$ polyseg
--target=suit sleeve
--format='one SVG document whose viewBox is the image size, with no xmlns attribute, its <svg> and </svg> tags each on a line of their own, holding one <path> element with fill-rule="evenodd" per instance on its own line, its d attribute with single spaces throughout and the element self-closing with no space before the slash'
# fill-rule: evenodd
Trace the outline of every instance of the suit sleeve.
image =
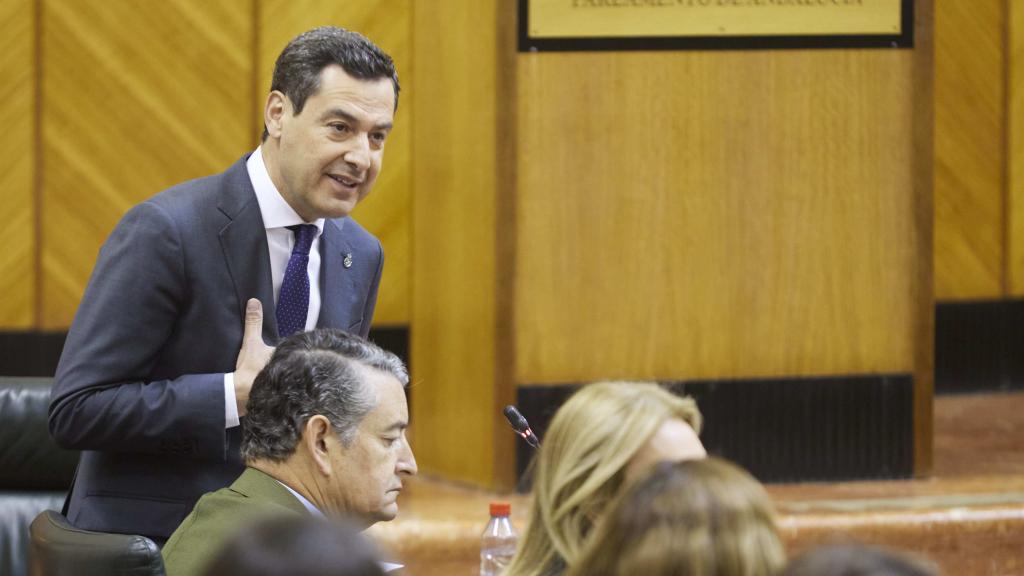
<svg viewBox="0 0 1024 576">
<path fill-rule="evenodd" d="M 378 239 L 376 244 L 378 256 L 378 262 L 376 270 L 367 291 L 367 297 L 362 316 L 363 320 L 360 327 L 360 334 L 363 338 L 367 338 L 370 330 L 375 309 L 379 285 L 381 279 L 384 262 L 384 256 L 382 246 Z"/>
<path fill-rule="evenodd" d="M 172 454 L 224 459 L 226 455 L 223 374 L 187 374 L 164 380 L 146 381 L 160 359 L 163 346 L 178 327 L 178 315 L 189 292 L 180 232 L 165 210 L 151 202 L 138 205 L 124 217 L 104 245 L 71 328 L 57 369 L 49 413 L 49 430 L 59 445 L 74 449 Z"/>
</svg>

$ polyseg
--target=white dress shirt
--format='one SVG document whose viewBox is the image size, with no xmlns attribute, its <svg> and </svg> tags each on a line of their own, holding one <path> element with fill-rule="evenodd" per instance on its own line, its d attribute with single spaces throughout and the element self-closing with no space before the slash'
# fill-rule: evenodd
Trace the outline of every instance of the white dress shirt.
<svg viewBox="0 0 1024 576">
<path fill-rule="evenodd" d="M 318 509 L 315 505 L 301 494 L 286 484 L 280 481 L 275 478 L 275 480 L 285 488 L 302 503 L 305 508 L 314 516 L 324 518 L 326 517 L 322 511 Z"/>
<path fill-rule="evenodd" d="M 272 287 L 275 305 L 295 241 L 294 233 L 286 227 L 306 223 L 285 200 L 271 180 L 262 156 L 262 148 L 258 147 L 250 156 L 246 164 L 249 177 L 254 189 L 266 232 L 272 278 Z M 309 223 L 317 226 L 317 234 L 310 248 L 307 272 L 310 285 L 309 305 L 305 329 L 310 330 L 316 326 L 321 306 L 320 287 L 319 281 L 321 266 L 320 246 L 318 240 L 323 231 L 325 221 L 321 218 Z M 224 378 L 225 398 L 225 423 L 227 428 L 240 425 L 232 373 L 227 373 Z"/>
</svg>

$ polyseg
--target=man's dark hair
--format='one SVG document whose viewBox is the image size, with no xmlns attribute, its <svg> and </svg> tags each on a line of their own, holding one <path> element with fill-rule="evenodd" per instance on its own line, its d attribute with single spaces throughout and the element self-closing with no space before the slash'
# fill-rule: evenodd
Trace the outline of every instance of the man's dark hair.
<svg viewBox="0 0 1024 576">
<path fill-rule="evenodd" d="M 328 419 L 344 444 L 352 441 L 364 416 L 376 407 L 377 395 L 363 383 L 368 370 L 377 370 L 391 375 L 403 385 L 408 385 L 408 373 L 403 363 L 397 356 L 359 337 L 336 329 L 320 328 L 309 332 L 297 333 L 283 340 L 277 347 L 268 364 L 257 376 L 251 389 L 242 431 L 241 454 L 248 461 L 260 459 L 281 462 L 294 453 L 307 421 L 317 414 Z"/>
<path fill-rule="evenodd" d="M 208 576 L 234 575 L 259 576 L 384 576 L 375 546 L 353 526 L 348 523 L 304 516 L 289 517 L 272 517 L 237 533 L 213 560 L 204 573 Z"/>
<path fill-rule="evenodd" d="M 320 75 L 323 69 L 331 65 L 339 65 L 351 76 L 365 81 L 388 77 L 393 83 L 396 111 L 400 89 L 398 77 L 392 58 L 370 40 L 358 33 L 335 27 L 318 27 L 301 34 L 290 42 L 277 58 L 272 78 L 271 91 L 277 90 L 285 94 L 292 103 L 295 115 L 300 114 L 308 98 L 320 88 Z M 268 133 L 265 127 L 262 139 L 266 140 Z"/>
</svg>

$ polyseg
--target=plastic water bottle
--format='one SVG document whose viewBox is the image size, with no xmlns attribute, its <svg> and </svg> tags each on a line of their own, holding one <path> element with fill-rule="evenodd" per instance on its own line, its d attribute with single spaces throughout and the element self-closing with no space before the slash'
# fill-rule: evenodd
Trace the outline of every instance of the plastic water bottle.
<svg viewBox="0 0 1024 576">
<path fill-rule="evenodd" d="M 517 534 L 509 518 L 511 507 L 508 502 L 491 502 L 490 507 L 490 519 L 482 535 L 481 541 L 480 564 L 480 576 L 499 576 L 510 563 L 516 551 Z"/>
</svg>

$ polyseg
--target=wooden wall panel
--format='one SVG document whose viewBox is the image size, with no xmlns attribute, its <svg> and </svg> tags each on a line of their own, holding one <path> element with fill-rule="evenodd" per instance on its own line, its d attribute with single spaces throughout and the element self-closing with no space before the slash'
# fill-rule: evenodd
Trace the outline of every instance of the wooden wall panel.
<svg viewBox="0 0 1024 576">
<path fill-rule="evenodd" d="M 34 192 L 35 126 L 35 2 L 31 0 L 0 0 L 0 78 L 4 79 L 7 95 L 4 106 L 0 110 L 0 124 L 5 128 L 5 137 L 0 143 L 0 221 L 0 281 L 0 329 L 27 329 L 33 326 L 35 319 L 37 281 L 36 275 L 35 202 Z"/>
<path fill-rule="evenodd" d="M 1018 0 L 1008 2 L 1007 83 L 1008 94 L 1007 121 L 1007 203 L 1006 207 L 1008 232 L 1007 237 L 1008 294 L 1012 297 L 1024 297 L 1024 5 Z"/>
<path fill-rule="evenodd" d="M 412 356 L 417 457 L 424 471 L 463 481 L 494 485 L 509 480 L 502 462 L 513 454 L 497 410 L 519 386 L 613 378 L 687 379 L 914 372 L 916 433 L 930 437 L 932 166 L 931 1 L 919 0 L 916 50 L 538 53 L 516 54 L 511 47 L 511 3 L 459 1 L 414 11 L 415 89 L 413 245 L 419 248 L 413 261 Z M 927 471 L 930 446 L 921 441 L 914 452 L 920 470 Z"/>
<path fill-rule="evenodd" d="M 1006 141 L 1005 85 L 1006 57 L 1005 50 L 1006 0 L 978 0 L 970 2 L 937 2 L 935 9 L 935 196 L 934 261 L 936 299 L 943 300 L 1002 298 L 1005 290 L 1005 195 Z"/>
<path fill-rule="evenodd" d="M 605 378 L 725 378 L 913 371 L 919 258 L 930 253 L 916 235 L 913 172 L 913 51 L 903 50 L 785 51 L 531 54 L 520 57 L 516 280 L 515 295 L 517 382 L 532 384 L 584 381 Z"/>
<path fill-rule="evenodd" d="M 387 142 L 383 169 L 373 192 L 355 211 L 354 217 L 381 240 L 385 251 L 386 263 L 374 319 L 374 325 L 408 325 L 410 316 L 410 244 L 412 176 L 411 155 L 412 99 L 415 89 L 413 78 L 412 23 L 412 0 L 257 0 L 259 4 L 258 109 L 255 113 L 262 130 L 264 97 L 269 91 L 275 59 L 287 42 L 300 33 L 317 26 L 333 25 L 360 32 L 375 42 L 395 60 L 400 80 L 403 84 L 394 129 Z"/>
<path fill-rule="evenodd" d="M 934 203 L 935 78 L 935 8 L 933 0 L 916 0 L 915 5 L 915 48 L 913 54 L 913 76 L 914 88 L 912 122 L 913 161 L 911 167 L 914 209 L 910 222 L 916 238 L 914 245 L 916 282 L 911 285 L 911 303 L 914 309 L 911 328 L 914 341 L 914 472 L 917 477 L 927 477 L 933 470 L 935 358 Z"/>
<path fill-rule="evenodd" d="M 45 0 L 42 15 L 42 97 L 43 117 L 42 199 L 44 218 L 42 257 L 42 328 L 61 329 L 69 326 L 101 244 L 121 216 L 129 207 L 177 182 L 222 171 L 253 145 L 252 9 L 247 5 L 189 0 L 146 3 L 144 10 L 133 0 L 82 2 L 75 0 Z"/>
<path fill-rule="evenodd" d="M 411 331 L 414 446 L 421 471 L 480 485 L 492 485 L 499 480 L 493 443 L 500 413 L 496 407 L 502 393 L 496 348 L 498 340 L 496 278 L 500 265 L 496 263 L 497 163 L 499 99 L 512 97 L 498 90 L 497 63 L 496 1 L 456 0 L 414 9 L 414 48 L 417 59 L 413 76 L 414 152 L 413 178 L 416 186 L 413 208 L 414 282 Z M 506 432 L 507 446 L 502 458 L 512 463 L 512 435 Z"/>
</svg>

